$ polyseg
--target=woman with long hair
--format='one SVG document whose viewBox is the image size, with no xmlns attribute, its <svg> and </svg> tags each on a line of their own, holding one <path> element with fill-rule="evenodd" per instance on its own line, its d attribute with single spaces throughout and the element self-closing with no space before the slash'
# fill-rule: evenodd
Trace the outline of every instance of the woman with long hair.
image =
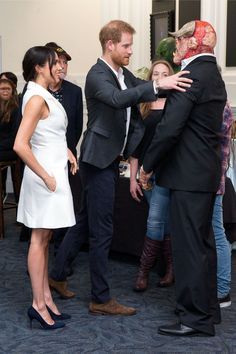
<svg viewBox="0 0 236 354">
<path fill-rule="evenodd" d="M 146 127 L 144 136 L 134 155 L 130 159 L 130 191 L 132 196 L 136 201 L 140 201 L 140 196 L 144 194 L 149 203 L 149 211 L 147 223 L 147 229 L 142 254 L 140 260 L 140 265 L 134 288 L 135 291 L 145 291 L 148 286 L 148 278 L 150 270 L 154 265 L 157 259 L 161 262 L 161 254 L 163 254 L 165 265 L 165 275 L 160 279 L 159 286 L 163 287 L 172 285 L 174 280 L 171 247 L 169 226 L 168 217 L 168 208 L 166 208 L 169 202 L 169 190 L 161 187 L 155 184 L 154 179 L 152 181 L 152 185 L 147 185 L 143 191 L 137 180 L 137 176 L 138 170 L 141 165 L 146 151 L 153 137 L 156 126 L 161 120 L 163 110 L 168 92 L 159 90 L 157 100 L 152 102 L 142 103 L 140 106 L 141 113 Z M 173 70 L 169 62 L 162 60 L 157 60 L 152 65 L 149 71 L 147 80 L 157 80 L 173 74 Z"/>
<path fill-rule="evenodd" d="M 15 86 L 13 82 L 7 79 L 1 78 L 0 81 L 0 161 L 11 161 L 16 160 L 17 156 L 13 150 L 13 146 L 17 128 L 18 99 Z M 4 169 L 2 172 L 3 196 L 0 196 L 4 199 L 6 195 L 6 187 L 7 169 Z"/>
</svg>

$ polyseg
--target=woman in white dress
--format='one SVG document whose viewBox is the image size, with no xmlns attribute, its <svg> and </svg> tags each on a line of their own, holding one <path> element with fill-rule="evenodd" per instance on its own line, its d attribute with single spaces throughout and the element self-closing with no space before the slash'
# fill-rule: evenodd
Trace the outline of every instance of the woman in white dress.
<svg viewBox="0 0 236 354">
<path fill-rule="evenodd" d="M 28 268 L 30 276 L 33 296 L 32 306 L 28 310 L 31 327 L 33 319 L 37 320 L 44 329 L 54 329 L 64 327 L 64 322 L 57 321 L 71 318 L 66 314 L 60 313 L 52 298 L 48 282 L 48 253 L 49 243 L 54 228 L 68 227 L 74 225 L 75 221 L 72 198 L 69 184 L 67 168 L 69 159 L 72 174 L 76 174 L 77 168 L 76 159 L 67 147 L 66 138 L 67 116 L 62 106 L 47 90 L 48 86 L 60 80 L 60 67 L 57 55 L 51 48 L 37 46 L 29 49 L 26 53 L 23 60 L 23 76 L 28 83 L 26 92 L 23 99 L 22 112 L 23 116 L 13 148 L 25 163 L 25 167 L 18 208 L 17 220 L 32 229 L 31 239 L 28 256 Z"/>
</svg>

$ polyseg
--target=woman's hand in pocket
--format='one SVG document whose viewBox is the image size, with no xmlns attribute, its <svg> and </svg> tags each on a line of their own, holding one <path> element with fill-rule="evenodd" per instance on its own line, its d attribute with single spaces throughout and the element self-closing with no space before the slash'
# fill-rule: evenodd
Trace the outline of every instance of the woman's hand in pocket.
<svg viewBox="0 0 236 354">
<path fill-rule="evenodd" d="M 48 175 L 44 180 L 44 182 L 47 187 L 50 191 L 55 192 L 56 188 L 56 180 L 54 176 L 50 176 Z"/>
</svg>

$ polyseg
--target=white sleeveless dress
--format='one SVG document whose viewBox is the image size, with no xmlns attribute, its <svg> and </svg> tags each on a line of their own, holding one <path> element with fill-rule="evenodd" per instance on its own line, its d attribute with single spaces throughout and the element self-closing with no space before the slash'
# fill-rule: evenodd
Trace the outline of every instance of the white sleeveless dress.
<svg viewBox="0 0 236 354">
<path fill-rule="evenodd" d="M 39 121 L 30 141 L 33 154 L 39 162 L 49 174 L 54 176 L 56 180 L 56 189 L 53 193 L 49 190 L 41 178 L 36 175 L 29 167 L 25 166 L 18 207 L 17 221 L 31 228 L 42 228 L 51 229 L 71 226 L 75 224 L 75 219 L 71 191 L 68 179 L 68 162 L 66 137 L 67 119 L 66 113 L 62 105 L 45 89 L 41 86 L 33 82 L 29 82 L 26 92 L 23 99 L 22 113 L 24 112 L 25 106 L 31 97 L 37 95 L 43 97 L 49 108 L 49 116 L 45 119 Z"/>
</svg>

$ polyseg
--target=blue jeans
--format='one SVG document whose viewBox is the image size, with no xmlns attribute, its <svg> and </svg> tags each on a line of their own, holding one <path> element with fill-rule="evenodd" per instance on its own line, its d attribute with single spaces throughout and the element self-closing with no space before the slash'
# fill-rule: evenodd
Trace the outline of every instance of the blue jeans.
<svg viewBox="0 0 236 354">
<path fill-rule="evenodd" d="M 217 255 L 217 288 L 218 298 L 221 298 L 225 296 L 230 292 L 231 272 L 231 250 L 230 245 L 227 239 L 225 234 L 225 230 L 223 224 L 223 212 L 222 203 L 223 195 L 217 195 L 215 201 L 212 220 L 212 223 L 215 239 Z"/>
<path fill-rule="evenodd" d="M 147 230 L 146 235 L 153 240 L 157 240 L 161 241 L 164 239 L 164 235 L 170 234 L 169 221 L 169 213 L 170 193 L 169 189 L 159 186 L 154 183 L 154 186 L 152 190 L 147 192 L 144 191 L 145 196 L 149 204 L 149 212 L 147 222 Z"/>
</svg>

